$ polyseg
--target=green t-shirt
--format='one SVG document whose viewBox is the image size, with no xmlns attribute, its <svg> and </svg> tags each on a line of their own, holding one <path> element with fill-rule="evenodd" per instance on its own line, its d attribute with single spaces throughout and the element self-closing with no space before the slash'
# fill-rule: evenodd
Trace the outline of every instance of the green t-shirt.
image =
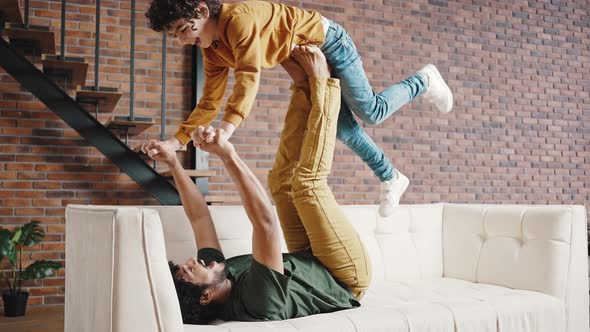
<svg viewBox="0 0 590 332">
<path fill-rule="evenodd" d="M 361 306 L 347 287 L 338 283 L 321 263 L 309 252 L 304 252 L 289 254 L 283 254 L 284 275 L 277 272 L 265 266 L 253 259 L 251 255 L 244 255 L 231 258 L 226 260 L 222 253 L 215 249 L 209 248 L 204 248 L 198 251 L 198 258 L 204 260 L 207 265 L 210 261 L 225 262 L 229 268 L 229 277 L 233 283 L 230 297 L 219 318 L 228 321 L 244 321 L 281 320 L 305 316 L 313 314 L 331 312 Z"/>
</svg>

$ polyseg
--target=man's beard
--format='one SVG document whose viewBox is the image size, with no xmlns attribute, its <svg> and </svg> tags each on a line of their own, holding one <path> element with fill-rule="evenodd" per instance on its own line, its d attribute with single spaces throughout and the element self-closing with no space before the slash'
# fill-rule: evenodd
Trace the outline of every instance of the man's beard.
<svg viewBox="0 0 590 332">
<path fill-rule="evenodd" d="M 226 280 L 229 272 L 229 267 L 226 262 L 222 263 L 224 267 L 223 270 L 214 272 L 214 277 L 213 282 L 209 285 L 214 287 L 220 284 Z"/>
</svg>

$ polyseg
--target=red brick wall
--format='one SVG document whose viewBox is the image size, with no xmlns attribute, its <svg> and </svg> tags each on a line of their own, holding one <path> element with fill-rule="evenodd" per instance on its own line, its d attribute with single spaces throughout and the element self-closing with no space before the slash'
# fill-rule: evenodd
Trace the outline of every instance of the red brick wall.
<svg viewBox="0 0 590 332">
<path fill-rule="evenodd" d="M 378 91 L 410 75 L 427 63 L 435 63 L 447 79 L 455 98 L 455 110 L 447 115 L 439 115 L 418 99 L 378 126 L 364 126 L 368 132 L 412 183 L 401 203 L 454 202 L 540 204 L 587 204 L 590 198 L 590 80 L 590 14 L 583 2 L 522 2 L 488 1 L 473 5 L 443 1 L 386 1 L 284 1 L 290 4 L 321 11 L 325 16 L 342 24 L 355 40 L 371 82 Z M 30 252 L 32 260 L 41 257 L 63 260 L 64 206 L 70 203 L 95 204 L 154 204 L 154 200 L 33 98 L 8 76 L 0 71 L 0 129 L 3 135 L 0 150 L 0 221 L 3 226 L 14 226 L 33 219 L 43 221 L 48 234 L 46 243 Z M 264 183 L 272 163 L 289 98 L 289 77 L 280 69 L 264 71 L 257 101 L 249 118 L 233 137 L 239 152 Z M 101 60 L 101 79 L 105 86 L 119 87 L 125 94 L 116 112 L 122 115 L 128 111 L 129 3 L 103 0 L 102 33 L 104 56 Z M 148 1 L 139 1 L 138 6 L 137 58 L 136 113 L 159 118 L 160 35 L 146 30 L 143 15 Z M 378 198 L 378 182 L 369 169 L 343 145 L 338 143 L 331 184 L 340 203 L 375 204 Z M 190 104 L 190 59 L 186 51 L 170 42 L 168 65 L 168 137 L 174 132 L 176 123 L 188 115 Z M 86 56 L 91 64 L 94 44 L 93 2 L 77 1 L 83 5 L 68 5 L 69 18 L 67 43 L 69 54 Z M 61 269 L 60 276 L 33 284 L 31 304 L 63 303 L 63 273 Z M 59 28 L 59 2 L 31 1 L 33 23 Z M 210 166 L 220 174 L 213 178 L 210 188 L 214 194 L 232 194 L 234 189 L 218 160 L 212 157 Z M 159 138 L 159 124 L 137 139 Z M 94 79 L 91 68 L 88 84 Z"/>
<path fill-rule="evenodd" d="M 33 220 L 42 221 L 47 235 L 44 242 L 27 253 L 26 259 L 51 259 L 64 261 L 64 213 L 66 204 L 157 204 L 159 203 L 70 128 L 64 122 L 0 69 L 0 226 L 9 228 Z M 101 34 L 100 85 L 118 88 L 124 94 L 114 113 L 121 116 L 129 113 L 130 2 L 124 1 L 102 1 Z M 158 124 L 130 142 L 132 147 L 146 138 L 160 138 L 161 48 L 161 35 L 148 29 L 144 15 L 148 2 L 137 2 L 135 111 L 137 116 L 153 116 Z M 186 50 L 169 43 L 167 73 L 167 119 L 172 125 L 167 127 L 168 136 L 173 134 L 176 124 L 186 117 L 191 97 L 190 50 Z M 86 85 L 94 85 L 94 1 L 68 1 L 66 44 L 67 55 L 85 57 L 90 64 Z M 64 270 L 60 269 L 58 277 L 25 284 L 31 287 L 30 305 L 63 303 Z M 31 1 L 31 24 L 50 25 L 56 33 L 57 49 L 59 53 L 60 1 Z M 0 289 L 6 289 L 3 280 Z M 101 115 L 99 119 L 103 121 L 107 118 Z M 6 262 L 1 266 L 7 268 Z M 68 90 L 72 96 L 74 91 Z"/>
</svg>

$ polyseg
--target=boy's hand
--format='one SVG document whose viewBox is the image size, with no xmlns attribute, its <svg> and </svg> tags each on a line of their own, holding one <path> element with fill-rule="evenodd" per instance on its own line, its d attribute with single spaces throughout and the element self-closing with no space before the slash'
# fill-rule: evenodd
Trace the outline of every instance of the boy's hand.
<svg viewBox="0 0 590 332">
<path fill-rule="evenodd" d="M 145 147 L 148 155 L 154 160 L 159 162 L 163 162 L 170 166 L 174 164 L 177 160 L 176 151 L 171 144 L 168 144 L 165 142 L 154 140 L 150 140 Z"/>
<path fill-rule="evenodd" d="M 212 142 L 216 134 L 215 130 L 211 125 L 206 128 L 202 126 L 198 126 L 197 129 L 195 129 L 191 135 L 192 140 L 195 147 L 200 148 L 202 144 L 208 143 Z"/>
<path fill-rule="evenodd" d="M 229 158 L 235 151 L 234 147 L 228 140 L 228 136 L 223 129 L 216 130 L 211 126 L 204 128 L 200 126 L 197 130 L 199 138 L 199 142 L 197 146 L 202 150 L 207 152 L 212 153 L 218 156 L 223 160 Z M 200 137 L 204 137 L 207 139 L 203 140 Z"/>
<path fill-rule="evenodd" d="M 229 140 L 236 128 L 233 124 L 225 121 L 220 121 L 219 131 L 214 130 L 212 126 L 208 126 L 207 128 L 200 126 L 191 133 L 191 138 L 195 147 L 200 147 L 199 145 L 202 143 L 211 143 L 218 132 L 222 132 L 225 137 L 225 140 Z"/>
</svg>

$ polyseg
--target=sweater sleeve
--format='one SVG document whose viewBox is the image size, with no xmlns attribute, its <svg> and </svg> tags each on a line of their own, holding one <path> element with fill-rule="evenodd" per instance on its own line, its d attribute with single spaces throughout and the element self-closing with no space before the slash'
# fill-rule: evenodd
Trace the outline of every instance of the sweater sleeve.
<svg viewBox="0 0 590 332">
<path fill-rule="evenodd" d="M 248 115 L 255 99 L 259 86 L 261 66 L 261 45 L 259 33 L 259 29 L 254 18 L 250 15 L 246 14 L 241 14 L 233 17 L 229 20 L 226 31 L 228 40 L 233 52 L 235 60 L 235 84 L 231 95 L 226 105 L 223 120 L 232 123 L 237 127 Z"/>
<path fill-rule="evenodd" d="M 203 59 L 205 79 L 201 97 L 196 107 L 189 116 L 187 120 L 183 121 L 176 132 L 175 137 L 185 146 L 191 139 L 191 133 L 199 126 L 207 126 L 214 120 L 219 112 L 224 93 L 227 85 L 229 69 L 228 67 L 219 66 L 206 55 L 207 52 L 203 52 Z"/>
</svg>

